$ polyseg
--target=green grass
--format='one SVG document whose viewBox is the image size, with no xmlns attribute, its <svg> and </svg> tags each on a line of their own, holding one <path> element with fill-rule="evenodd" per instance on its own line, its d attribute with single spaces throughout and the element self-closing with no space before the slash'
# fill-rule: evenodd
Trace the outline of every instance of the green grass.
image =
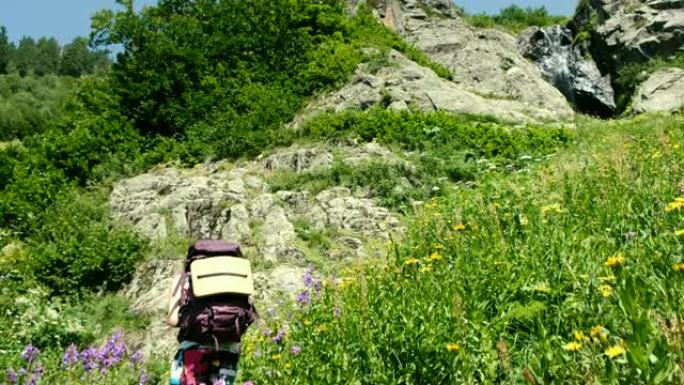
<svg viewBox="0 0 684 385">
<path fill-rule="evenodd" d="M 485 384 L 684 383 L 684 352 L 681 345 L 684 292 L 684 238 L 675 234 L 684 227 L 684 207 L 677 209 L 676 199 L 684 196 L 684 116 L 647 116 L 621 122 L 583 121 L 578 124 L 578 142 L 548 162 L 533 166 L 529 171 L 485 178 L 476 189 L 456 189 L 448 196 L 431 201 L 415 217 L 405 237 L 383 263 L 373 263 L 343 271 L 344 284 L 328 279 L 325 289 L 312 306 L 301 308 L 287 317 L 271 319 L 267 326 L 273 330 L 287 325 L 290 331 L 284 344 L 275 344 L 255 329 L 246 342 L 241 378 L 260 384 L 425 384 L 480 383 Z M 302 349 L 298 356 L 289 352 L 295 344 Z M 624 256 L 613 264 L 609 267 L 609 257 Z"/>
</svg>

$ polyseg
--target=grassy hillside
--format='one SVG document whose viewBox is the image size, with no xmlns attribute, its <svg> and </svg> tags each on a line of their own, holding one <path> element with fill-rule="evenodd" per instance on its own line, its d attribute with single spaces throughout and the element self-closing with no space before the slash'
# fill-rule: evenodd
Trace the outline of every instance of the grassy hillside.
<svg viewBox="0 0 684 385">
<path fill-rule="evenodd" d="M 310 288 L 311 305 L 303 301 L 291 310 L 280 310 L 279 316 L 253 333 L 247 344 L 243 378 L 258 384 L 320 384 L 569 383 L 684 383 L 681 324 L 684 311 L 684 153 L 684 116 L 651 118 L 646 117 L 624 122 L 581 121 L 577 132 L 578 143 L 547 162 L 508 176 L 494 175 L 475 189 L 461 188 L 420 208 L 405 242 L 394 245 L 395 251 L 384 260 L 351 267 L 338 278 L 324 278 L 322 291 Z M 283 340 L 275 343 L 276 332 L 287 330 Z"/>
<path fill-rule="evenodd" d="M 532 383 L 681 382 L 682 249 L 682 150 L 684 116 L 645 118 L 622 122 L 580 121 L 576 133 L 559 127 L 512 126 L 484 117 L 385 111 L 374 107 L 366 113 L 321 114 L 296 131 L 285 125 L 311 97 L 344 83 L 360 62 L 376 60 L 364 48 L 396 49 L 447 78 L 452 75 L 378 23 L 366 9 L 348 19 L 343 1 L 163 1 L 137 14 L 130 6 L 118 13 L 100 12 L 94 19 L 96 43 L 124 44 L 125 50 L 108 73 L 82 78 L 72 88 L 56 80 L 53 88 L 26 79 L 4 78 L 0 90 L 29 88 L 6 97 L 4 139 L 22 138 L 0 146 L 0 279 L 0 372 L 11 369 L 0 383 L 17 382 L 130 384 L 166 382 L 167 357 L 151 357 L 143 366 L 135 352 L 140 346 L 139 336 L 152 320 L 130 312 L 128 301 L 115 293 L 130 280 L 138 263 L 157 257 L 157 249 L 132 229 L 112 219 L 106 204 L 112 183 L 165 162 L 186 166 L 209 160 L 251 158 L 271 148 L 296 143 L 378 141 L 415 167 L 369 163 L 359 167 L 336 165 L 327 170 L 296 174 L 279 174 L 271 180 L 274 189 L 319 189 L 334 185 L 362 188 L 387 207 L 405 213 L 411 224 L 406 238 L 391 244 L 392 255 L 353 266 L 298 297 L 300 302 L 271 311 L 246 339 L 242 378 L 258 384 L 355 384 Z M 115 329 L 129 332 L 129 345 L 117 334 L 107 338 Z"/>
</svg>

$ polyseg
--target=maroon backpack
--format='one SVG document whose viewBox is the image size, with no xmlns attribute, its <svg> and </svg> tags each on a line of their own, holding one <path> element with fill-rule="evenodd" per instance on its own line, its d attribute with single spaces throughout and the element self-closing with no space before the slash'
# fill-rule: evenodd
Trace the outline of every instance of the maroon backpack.
<svg viewBox="0 0 684 385">
<path fill-rule="evenodd" d="M 203 240 L 197 242 L 190 247 L 185 261 L 185 273 L 179 313 L 180 321 L 179 341 L 192 341 L 203 345 L 214 346 L 218 347 L 220 343 L 238 342 L 249 326 L 254 322 L 256 313 L 254 307 L 250 302 L 248 296 L 239 294 L 223 294 L 200 298 L 193 295 L 192 284 L 190 277 L 190 264 L 197 260 L 221 256 L 242 257 L 242 253 L 238 244 L 222 241 Z"/>
</svg>

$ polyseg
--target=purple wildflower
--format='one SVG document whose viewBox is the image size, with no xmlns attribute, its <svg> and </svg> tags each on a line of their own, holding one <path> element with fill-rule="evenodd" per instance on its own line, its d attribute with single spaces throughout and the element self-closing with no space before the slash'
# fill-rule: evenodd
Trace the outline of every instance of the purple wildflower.
<svg viewBox="0 0 684 385">
<path fill-rule="evenodd" d="M 273 338 L 273 342 L 277 344 L 281 343 L 285 336 L 286 330 L 285 328 L 281 328 L 278 332 L 276 336 Z"/>
<path fill-rule="evenodd" d="M 310 304 L 311 300 L 309 293 L 307 291 L 303 291 L 298 294 L 296 298 L 296 302 L 302 306 Z"/>
<path fill-rule="evenodd" d="M 263 330 L 262 333 L 264 337 L 268 337 L 272 334 L 272 330 L 267 328 Z"/>
<path fill-rule="evenodd" d="M 21 358 L 31 364 L 40 353 L 40 350 L 34 346 L 30 344 L 25 347 L 25 348 L 21 355 Z"/>
<path fill-rule="evenodd" d="M 212 385 L 226 385 L 226 384 L 225 380 L 221 379 L 217 379 L 212 381 Z"/>
<path fill-rule="evenodd" d="M 21 377 L 27 374 L 27 370 L 24 368 L 20 368 L 18 371 L 18 376 Z"/>
<path fill-rule="evenodd" d="M 90 372 L 98 367 L 98 364 L 96 360 L 97 351 L 94 347 L 89 347 L 80 353 L 80 357 L 83 367 L 86 372 Z"/>
<path fill-rule="evenodd" d="M 71 367 L 77 363 L 79 359 L 79 353 L 75 345 L 71 344 L 66 350 L 63 356 L 63 358 L 62 363 L 63 367 Z"/>
<path fill-rule="evenodd" d="M 140 375 L 139 382 L 139 384 L 137 385 L 144 385 L 148 382 L 149 378 L 149 377 L 145 371 L 143 370 Z"/>
<path fill-rule="evenodd" d="M 7 373 L 6 373 L 8 381 L 12 384 L 17 384 L 18 380 L 18 376 L 16 372 L 11 368 L 9 369 L 7 369 Z"/>
<path fill-rule="evenodd" d="M 245 385 L 253 385 L 255 384 L 251 381 L 246 381 L 242 384 Z"/>
<path fill-rule="evenodd" d="M 137 368 L 144 363 L 145 360 L 143 351 L 141 350 L 137 350 L 129 357 L 130 366 L 134 368 Z"/>
<path fill-rule="evenodd" d="M 303 277 L 303 282 L 306 287 L 312 287 L 314 284 L 315 280 L 313 276 L 313 273 L 314 269 L 312 265 L 309 265 L 309 266 Z"/>
<path fill-rule="evenodd" d="M 301 352 L 301 348 L 298 346 L 296 345 L 292 347 L 290 351 L 292 355 L 297 355 Z"/>
</svg>

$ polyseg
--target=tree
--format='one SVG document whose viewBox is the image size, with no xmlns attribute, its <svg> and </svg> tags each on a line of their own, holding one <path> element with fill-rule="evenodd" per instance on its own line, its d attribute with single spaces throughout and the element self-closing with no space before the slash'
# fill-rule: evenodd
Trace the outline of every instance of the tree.
<svg viewBox="0 0 684 385">
<path fill-rule="evenodd" d="M 12 54 L 13 46 L 9 41 L 7 35 L 5 26 L 0 26 L 0 74 L 6 74 L 10 60 Z"/>
<path fill-rule="evenodd" d="M 25 76 L 30 74 L 34 71 L 38 57 L 38 53 L 36 43 L 33 38 L 24 36 L 21 39 L 18 46 L 14 52 L 12 60 L 21 76 Z"/>
<path fill-rule="evenodd" d="M 108 9 L 93 16 L 93 40 L 97 45 L 122 44 L 124 48 L 112 70 L 112 77 L 124 111 L 144 133 L 170 136 L 182 134 L 188 125 L 204 119 L 210 112 L 232 108 L 240 115 L 253 111 L 248 93 L 260 84 L 273 91 L 286 90 L 295 94 L 304 94 L 307 87 L 301 76 L 318 44 L 335 36 L 342 40 L 346 19 L 342 0 L 257 0 L 253 1 L 233 0 L 162 0 L 154 7 L 147 7 L 137 14 L 128 0 L 119 0 L 126 10 L 116 13 Z"/>
<path fill-rule="evenodd" d="M 51 38 L 41 37 L 36 44 L 36 60 L 34 66 L 34 73 L 40 76 L 57 73 L 61 54 L 61 47 L 55 38 Z"/>
<path fill-rule="evenodd" d="M 59 74 L 62 75 L 78 77 L 84 74 L 92 72 L 93 63 L 92 63 L 90 50 L 88 48 L 88 39 L 81 37 L 77 37 L 70 43 L 64 46 L 64 47 L 59 68 Z"/>
</svg>

